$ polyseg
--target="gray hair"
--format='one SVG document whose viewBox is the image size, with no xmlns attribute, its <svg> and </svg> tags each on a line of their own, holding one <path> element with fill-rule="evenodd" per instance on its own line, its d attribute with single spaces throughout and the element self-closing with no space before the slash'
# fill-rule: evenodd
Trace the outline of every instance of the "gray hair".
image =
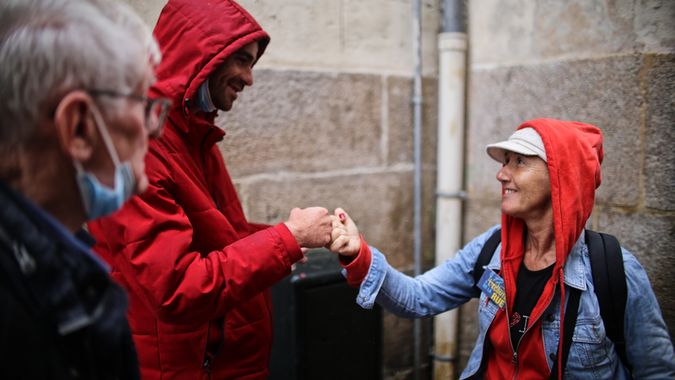
<svg viewBox="0 0 675 380">
<path fill-rule="evenodd" d="M 69 91 L 76 89 L 103 89 L 129 93 L 138 87 L 146 77 L 148 64 L 158 64 L 160 57 L 158 47 L 147 26 L 130 8 L 116 1 L 104 0 L 3 0 L 0 6 L 0 148 L 6 148 L 13 144 L 23 144 L 35 133 L 40 122 L 51 115 L 62 96 Z"/>
</svg>

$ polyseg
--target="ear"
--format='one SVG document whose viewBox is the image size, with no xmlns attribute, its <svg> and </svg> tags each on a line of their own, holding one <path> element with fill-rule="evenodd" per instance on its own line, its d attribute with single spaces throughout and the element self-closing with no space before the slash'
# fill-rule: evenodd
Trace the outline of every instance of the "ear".
<svg viewBox="0 0 675 380">
<path fill-rule="evenodd" d="M 76 90 L 68 93 L 63 97 L 56 108 L 53 121 L 56 133 L 63 151 L 71 158 L 80 162 L 87 162 L 91 157 L 98 139 L 98 136 L 94 122 L 90 115 L 89 110 L 93 101 L 88 93 L 80 90 Z"/>
</svg>

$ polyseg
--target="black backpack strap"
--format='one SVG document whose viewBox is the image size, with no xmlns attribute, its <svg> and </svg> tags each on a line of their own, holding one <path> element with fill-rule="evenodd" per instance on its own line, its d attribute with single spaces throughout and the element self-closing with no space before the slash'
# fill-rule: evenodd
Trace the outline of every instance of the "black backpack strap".
<svg viewBox="0 0 675 380">
<path fill-rule="evenodd" d="M 574 288 L 570 288 L 568 302 L 565 311 L 563 331 L 562 364 L 562 368 L 566 368 L 566 363 L 569 356 L 569 351 L 571 347 L 573 335 L 577 319 L 581 292 L 580 289 Z M 554 380 L 558 378 L 558 361 L 556 356 L 553 365 L 550 379 Z"/>
<path fill-rule="evenodd" d="M 586 241 L 588 248 L 596 297 L 599 303 L 601 316 L 604 324 L 607 336 L 611 339 L 615 346 L 616 351 L 624 366 L 630 371 L 631 369 L 626 357 L 624 331 L 624 319 L 627 295 L 627 288 L 621 248 L 617 239 L 612 235 L 586 230 Z"/>
<path fill-rule="evenodd" d="M 501 241 L 501 229 L 496 229 L 484 245 L 474 266 L 473 276 L 474 278 L 474 286 L 477 290 L 477 284 L 481 277 L 484 272 L 484 267 L 488 265 L 490 261 L 494 254 L 497 247 Z"/>
</svg>

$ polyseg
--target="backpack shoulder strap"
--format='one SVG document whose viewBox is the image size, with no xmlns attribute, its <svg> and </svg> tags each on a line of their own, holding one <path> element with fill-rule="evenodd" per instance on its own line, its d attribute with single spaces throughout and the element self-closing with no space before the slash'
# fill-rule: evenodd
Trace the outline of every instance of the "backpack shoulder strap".
<svg viewBox="0 0 675 380">
<path fill-rule="evenodd" d="M 474 266 L 473 274 L 474 280 L 474 288 L 484 272 L 484 267 L 488 265 L 494 254 L 497 247 L 501 241 L 501 229 L 496 229 L 484 245 Z"/>
<path fill-rule="evenodd" d="M 569 296 L 565 310 L 563 330 L 562 362 L 562 368 L 565 368 L 569 356 L 569 352 L 571 347 L 573 335 L 577 319 L 581 292 L 578 288 L 570 288 L 569 292 Z M 558 351 L 552 367 L 550 379 L 553 380 L 557 380 L 559 370 L 557 357 L 562 354 Z"/>
<path fill-rule="evenodd" d="M 626 357 L 624 331 L 624 319 L 627 295 L 627 288 L 621 248 L 617 239 L 612 235 L 586 230 L 586 242 L 588 247 L 595 293 L 599 303 L 601 316 L 608 336 L 614 344 L 618 355 L 626 368 L 631 369 Z"/>
</svg>

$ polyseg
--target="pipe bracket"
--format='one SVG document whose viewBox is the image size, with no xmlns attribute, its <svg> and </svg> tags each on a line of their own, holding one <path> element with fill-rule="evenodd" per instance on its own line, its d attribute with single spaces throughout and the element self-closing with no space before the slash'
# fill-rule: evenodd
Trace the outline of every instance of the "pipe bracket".
<svg viewBox="0 0 675 380">
<path fill-rule="evenodd" d="M 469 197 L 466 191 L 460 190 L 461 191 L 451 192 L 437 191 L 436 194 L 437 198 L 443 198 L 454 199 L 465 200 Z"/>
<path fill-rule="evenodd" d="M 441 355 L 437 355 L 433 353 L 430 353 L 430 358 L 434 361 L 439 362 L 452 363 L 456 363 L 459 359 L 456 357 Z"/>
</svg>

